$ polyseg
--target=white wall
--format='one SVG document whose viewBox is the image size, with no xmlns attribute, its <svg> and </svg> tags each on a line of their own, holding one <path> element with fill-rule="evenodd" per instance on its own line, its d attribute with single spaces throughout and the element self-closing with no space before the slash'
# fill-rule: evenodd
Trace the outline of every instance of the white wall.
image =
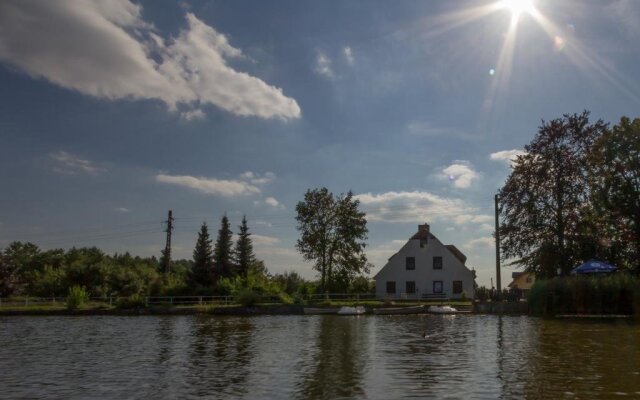
<svg viewBox="0 0 640 400">
<path fill-rule="evenodd" d="M 409 240 L 388 262 L 375 277 L 376 285 L 376 297 L 381 299 L 388 298 L 400 298 L 404 296 L 407 281 L 416 281 L 416 293 L 412 295 L 406 294 L 407 299 L 420 299 L 424 293 L 433 293 L 433 281 L 443 281 L 443 292 L 447 298 L 460 298 L 461 294 L 453 295 L 453 281 L 462 281 L 463 289 L 468 299 L 474 298 L 474 280 L 473 273 L 459 260 L 437 239 L 430 238 L 426 246 L 420 248 L 420 240 Z M 387 295 L 386 290 L 386 281 L 396 281 L 396 295 Z M 439 270 L 433 270 L 433 260 L 434 256 L 441 256 L 443 260 L 443 268 Z M 416 270 L 406 270 L 406 257 L 415 257 Z"/>
</svg>

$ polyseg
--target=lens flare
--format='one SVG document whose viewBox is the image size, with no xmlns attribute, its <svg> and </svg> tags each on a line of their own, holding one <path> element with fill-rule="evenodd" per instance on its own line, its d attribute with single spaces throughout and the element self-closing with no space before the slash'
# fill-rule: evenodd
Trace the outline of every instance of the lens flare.
<svg viewBox="0 0 640 400">
<path fill-rule="evenodd" d="M 512 13 L 512 17 L 517 19 L 521 14 L 526 13 L 532 13 L 535 11 L 534 0 L 501 0 L 499 3 L 499 7 L 507 9 Z"/>
</svg>

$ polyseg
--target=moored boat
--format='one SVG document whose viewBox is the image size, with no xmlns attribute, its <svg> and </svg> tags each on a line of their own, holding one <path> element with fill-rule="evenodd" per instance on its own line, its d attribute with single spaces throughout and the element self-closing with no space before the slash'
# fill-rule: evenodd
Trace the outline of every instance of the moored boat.
<svg viewBox="0 0 640 400">
<path fill-rule="evenodd" d="M 400 307 L 388 308 L 377 308 L 373 309 L 373 314 L 384 315 L 407 314 L 418 314 L 426 312 L 424 306 L 421 305 L 419 306 Z"/>
<path fill-rule="evenodd" d="M 443 314 L 454 314 L 459 312 L 456 308 L 446 305 L 442 306 L 430 306 L 427 311 L 430 313 Z"/>
<path fill-rule="evenodd" d="M 324 307 L 320 308 L 320 307 L 316 308 L 312 307 L 304 307 L 304 314 L 311 315 L 316 315 L 333 314 L 337 314 L 340 309 L 341 308 L 333 307 Z"/>
<path fill-rule="evenodd" d="M 344 306 L 343 308 L 342 306 L 338 312 L 338 315 L 359 315 L 364 314 L 366 313 L 366 309 L 362 306 L 351 307 L 349 306 Z"/>
</svg>

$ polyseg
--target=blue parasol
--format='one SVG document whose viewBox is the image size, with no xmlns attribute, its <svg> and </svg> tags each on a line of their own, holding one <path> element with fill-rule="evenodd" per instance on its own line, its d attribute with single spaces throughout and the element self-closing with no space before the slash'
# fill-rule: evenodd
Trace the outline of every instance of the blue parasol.
<svg viewBox="0 0 640 400">
<path fill-rule="evenodd" d="M 571 275 L 582 274 L 612 273 L 616 271 L 617 267 L 604 262 L 592 259 L 576 267 L 571 271 Z"/>
</svg>

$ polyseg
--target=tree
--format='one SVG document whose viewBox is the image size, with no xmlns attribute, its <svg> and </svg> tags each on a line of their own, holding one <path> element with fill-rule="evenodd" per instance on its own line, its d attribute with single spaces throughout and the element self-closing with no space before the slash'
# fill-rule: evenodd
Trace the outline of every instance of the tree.
<svg viewBox="0 0 640 400">
<path fill-rule="evenodd" d="M 582 261 L 592 253 L 593 236 L 589 228 L 590 220 L 588 173 L 584 167 L 593 142 L 605 133 L 608 127 L 601 120 L 589 125 L 589 114 L 586 110 L 581 114 L 565 115 L 561 118 L 542 123 L 537 135 L 529 145 L 525 146 L 526 154 L 519 156 L 515 162 L 511 173 L 499 194 L 501 206 L 501 221 L 500 230 L 502 255 L 505 260 L 513 259 L 512 264 L 523 266 L 527 271 L 536 273 L 541 278 L 554 276 L 558 267 L 566 275 L 577 261 Z"/>
<path fill-rule="evenodd" d="M 640 119 L 631 120 L 626 117 L 622 117 L 619 124 L 603 134 L 594 144 L 589 161 L 591 176 L 592 201 L 598 222 L 597 227 L 597 233 L 600 237 L 600 244 L 606 248 L 606 258 L 620 267 L 633 268 L 640 273 Z"/>
<path fill-rule="evenodd" d="M 200 230 L 198 234 L 198 238 L 193 253 L 193 263 L 189 275 L 189 283 L 192 288 L 198 286 L 210 286 L 212 282 L 213 264 L 214 266 L 212 243 L 206 222 L 203 222 Z"/>
<path fill-rule="evenodd" d="M 246 279 L 249 267 L 256 259 L 253 250 L 251 235 L 247 223 L 246 216 L 243 216 L 242 223 L 239 227 L 240 230 L 234 251 L 235 261 L 238 268 L 238 271 L 242 277 Z"/>
<path fill-rule="evenodd" d="M 231 272 L 232 268 L 232 256 L 233 258 L 232 249 L 232 236 L 233 234 L 230 228 L 230 223 L 225 213 L 221 220 L 221 226 L 219 230 L 214 250 L 214 263 L 216 264 L 216 268 L 221 268 L 223 273 Z"/>
<path fill-rule="evenodd" d="M 302 236 L 297 241 L 296 247 L 306 261 L 315 261 L 314 267 L 320 274 L 321 278 L 320 289 L 324 291 L 332 286 L 335 280 L 351 280 L 355 275 L 368 271 L 364 249 L 366 245 L 367 233 L 365 213 L 358 210 L 359 201 L 353 198 L 352 192 L 336 197 L 326 188 L 307 190 L 303 200 L 296 205 L 298 228 Z"/>
</svg>

